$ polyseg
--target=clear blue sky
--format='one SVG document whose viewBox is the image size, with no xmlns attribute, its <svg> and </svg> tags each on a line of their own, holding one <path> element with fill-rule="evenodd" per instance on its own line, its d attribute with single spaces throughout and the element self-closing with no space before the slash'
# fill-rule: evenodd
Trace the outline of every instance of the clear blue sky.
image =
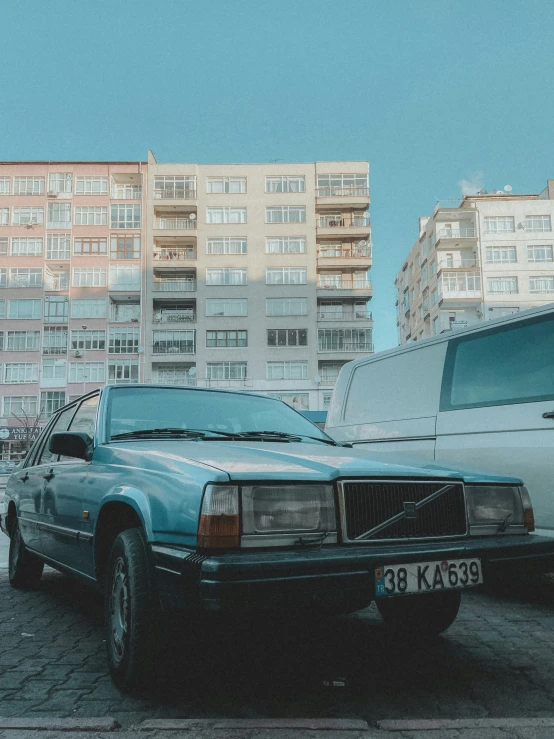
<svg viewBox="0 0 554 739">
<path fill-rule="evenodd" d="M 417 216 L 431 212 L 436 198 L 456 198 L 459 181 L 483 172 L 483 186 L 490 190 L 511 184 L 515 193 L 540 191 L 554 174 L 554 3 L 550 0 L 483 0 L 479 2 L 439 0 L 345 0 L 341 3 L 328 0 L 72 0 L 6 0 L 1 10 L 0 159 L 144 159 L 150 147 L 160 161 L 241 162 L 369 159 L 371 166 L 375 340 L 377 350 L 396 345 L 394 276 L 417 235 Z"/>
</svg>

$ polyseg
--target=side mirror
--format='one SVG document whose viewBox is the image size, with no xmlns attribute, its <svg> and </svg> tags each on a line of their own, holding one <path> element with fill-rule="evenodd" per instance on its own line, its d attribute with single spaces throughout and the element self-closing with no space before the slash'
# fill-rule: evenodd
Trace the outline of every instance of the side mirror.
<svg viewBox="0 0 554 739">
<path fill-rule="evenodd" d="M 92 439 L 87 433 L 79 432 L 58 432 L 51 435 L 48 448 L 52 454 L 88 460 L 90 447 L 92 443 Z"/>
</svg>

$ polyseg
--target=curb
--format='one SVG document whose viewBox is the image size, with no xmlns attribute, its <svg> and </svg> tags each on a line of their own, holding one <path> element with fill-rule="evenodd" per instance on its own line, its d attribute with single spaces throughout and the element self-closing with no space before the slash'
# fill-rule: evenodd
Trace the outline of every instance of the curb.
<svg viewBox="0 0 554 739">
<path fill-rule="evenodd" d="M 238 729 L 285 729 L 331 731 L 368 731 L 369 727 L 366 721 L 355 719 L 316 719 L 226 719 L 222 720 L 212 719 L 159 719 L 147 720 L 133 728 L 137 730 L 183 731 L 197 729 L 231 730 Z"/>
<path fill-rule="evenodd" d="M 377 722 L 378 728 L 384 731 L 394 732 L 413 731 L 440 731 L 449 730 L 505 728 L 525 728 L 554 727 L 554 717 L 550 718 L 501 718 L 467 719 L 418 720 L 385 720 Z"/>
<path fill-rule="evenodd" d="M 88 718 L 32 718 L 0 717 L 0 730 L 43 730 L 65 732 L 73 731 L 90 732 L 110 732 L 117 729 L 121 726 L 115 719 L 110 717 Z"/>
</svg>

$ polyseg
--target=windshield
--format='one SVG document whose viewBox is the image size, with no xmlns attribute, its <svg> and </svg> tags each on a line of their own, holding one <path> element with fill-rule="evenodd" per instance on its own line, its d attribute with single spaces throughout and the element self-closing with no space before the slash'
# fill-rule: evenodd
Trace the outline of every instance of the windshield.
<svg viewBox="0 0 554 739">
<path fill-rule="evenodd" d="M 317 427 L 291 408 L 280 401 L 253 395 L 212 391 L 203 391 L 173 388 L 130 387 L 112 389 L 108 411 L 108 439 L 120 434 L 143 430 L 167 428 L 221 431 L 225 432 L 270 431 L 304 435 L 324 439 L 329 438 Z"/>
</svg>

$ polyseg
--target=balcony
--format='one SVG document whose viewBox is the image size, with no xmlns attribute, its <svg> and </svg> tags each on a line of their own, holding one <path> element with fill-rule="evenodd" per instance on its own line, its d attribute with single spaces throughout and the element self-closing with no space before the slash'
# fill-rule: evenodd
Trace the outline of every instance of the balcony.
<svg viewBox="0 0 554 739">
<path fill-rule="evenodd" d="M 318 353 L 373 353 L 373 344 L 366 342 L 357 342 L 339 341 L 337 342 L 326 342 L 318 344 Z"/>
<path fill-rule="evenodd" d="M 444 228 L 437 231 L 436 236 L 436 248 L 452 248 L 453 242 L 457 243 L 465 241 L 468 242 L 472 240 L 476 242 L 477 238 L 476 230 L 472 225 L 471 227 L 449 228 Z"/>
<path fill-rule="evenodd" d="M 325 322 L 368 322 L 373 322 L 372 313 L 364 310 L 354 311 L 346 311 L 338 309 L 334 310 L 327 310 L 323 311 L 319 307 L 317 318 L 318 321 Z"/>
<path fill-rule="evenodd" d="M 196 314 L 194 310 L 189 310 L 185 309 L 181 310 L 163 310 L 155 312 L 152 319 L 154 323 L 192 323 L 196 322 Z"/>
<path fill-rule="evenodd" d="M 438 293 L 439 297 L 439 302 L 448 301 L 448 305 L 453 308 L 457 306 L 464 307 L 471 303 L 480 302 L 482 298 L 482 289 L 465 289 L 461 288 L 453 289 L 446 286 L 439 285 Z"/>
<path fill-rule="evenodd" d="M 68 350 L 67 346 L 51 346 L 53 347 L 44 346 L 42 349 L 42 355 L 66 355 Z"/>
<path fill-rule="evenodd" d="M 193 340 L 185 339 L 181 340 L 154 341 L 153 345 L 152 352 L 155 355 L 164 355 L 169 354 L 173 355 L 178 354 L 195 354 L 195 344 Z"/>
<path fill-rule="evenodd" d="M 370 280 L 364 279 L 352 279 L 344 278 L 340 280 L 320 278 L 317 283 L 317 289 L 331 293 L 340 293 L 340 291 L 348 292 L 352 291 L 356 291 L 363 295 L 372 296 L 372 284 Z"/>
<path fill-rule="evenodd" d="M 363 246 L 359 245 L 329 246 L 320 245 L 317 254 L 317 262 L 319 266 L 326 267 L 341 266 L 345 264 L 351 267 L 355 267 L 370 268 L 372 259 L 372 246 L 368 244 Z"/>
<path fill-rule="evenodd" d="M 197 195 L 196 189 L 162 189 L 158 188 L 153 190 L 154 195 L 154 199 L 161 200 L 190 199 L 196 199 Z"/>
<path fill-rule="evenodd" d="M 456 256 L 452 258 L 440 258 L 437 265 L 438 271 L 445 269 L 461 270 L 474 268 L 478 266 L 478 261 L 474 258 L 465 258 Z"/>
<path fill-rule="evenodd" d="M 370 194 L 369 187 L 365 186 L 324 186 L 316 188 L 316 196 L 318 205 L 336 204 L 338 200 L 343 205 L 350 204 L 348 205 L 367 207 L 369 203 Z"/>
<path fill-rule="evenodd" d="M 69 277 L 68 273 L 63 275 L 55 276 L 45 276 L 45 282 L 44 287 L 45 291 L 53 292 L 62 291 L 67 291 L 69 288 Z"/>
<path fill-rule="evenodd" d="M 184 218 L 162 218 L 160 217 L 155 219 L 154 229 L 163 230 L 173 230 L 177 231 L 182 230 L 196 230 L 197 226 L 196 223 L 196 219 Z"/>
<path fill-rule="evenodd" d="M 370 218 L 367 214 L 344 213 L 340 214 L 334 214 L 318 215 L 316 224 L 318 237 L 329 236 L 334 237 L 338 236 L 369 237 L 370 231 Z"/>
<path fill-rule="evenodd" d="M 197 259 L 196 250 L 192 247 L 177 247 L 173 248 L 167 247 L 156 247 L 155 245 L 153 252 L 153 257 L 155 261 L 159 261 L 180 263 Z"/>
<path fill-rule="evenodd" d="M 111 199 L 119 199 L 136 200 L 142 198 L 142 187 L 128 184 L 113 184 L 111 191 Z"/>
<path fill-rule="evenodd" d="M 155 277 L 153 280 L 153 286 L 152 288 L 154 292 L 194 292 L 196 289 L 196 280 L 193 278 L 159 278 Z"/>
</svg>

